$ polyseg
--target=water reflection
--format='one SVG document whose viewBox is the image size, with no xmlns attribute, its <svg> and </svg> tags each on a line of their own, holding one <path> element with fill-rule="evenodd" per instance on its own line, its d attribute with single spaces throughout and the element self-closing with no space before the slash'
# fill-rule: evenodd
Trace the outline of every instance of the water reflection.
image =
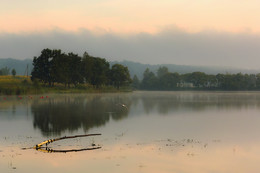
<svg viewBox="0 0 260 173">
<path fill-rule="evenodd" d="M 93 94 L 71 95 L 52 95 L 44 99 L 35 96 L 31 99 L 8 99 L 4 101 L 0 98 L 0 172 L 9 172 L 15 169 L 20 172 L 45 172 L 49 170 L 56 172 L 102 172 L 189 172 L 201 173 L 222 172 L 240 173 L 245 172 L 259 172 L 260 152 L 260 115 L 260 92 L 164 92 L 136 92 L 127 94 Z M 31 147 L 41 141 L 46 140 L 46 136 L 52 136 L 69 135 L 68 131 L 72 131 L 74 135 L 81 133 L 83 128 L 88 133 L 97 132 L 103 134 L 99 139 L 95 139 L 94 144 L 100 144 L 101 149 L 87 152 L 71 152 L 65 155 L 57 153 L 47 154 L 33 150 L 21 150 L 22 147 Z M 48 150 L 78 149 L 92 147 L 93 139 L 78 139 L 53 144 Z M 128 108 L 124 108 L 121 104 L 125 104 Z"/>
<path fill-rule="evenodd" d="M 85 132 L 89 130 L 90 128 L 102 126 L 112 118 L 114 120 L 119 120 L 127 116 L 128 111 L 129 110 L 117 104 L 122 102 L 121 97 L 110 97 L 106 96 L 104 97 L 100 96 L 74 97 L 68 95 L 58 98 L 51 98 L 44 101 L 40 100 L 33 102 L 31 109 L 33 116 L 33 124 L 35 128 L 39 128 L 44 136 L 59 135 L 66 130 L 71 131 L 75 131 L 82 127 Z M 129 103 L 126 104 L 129 105 Z"/>
<path fill-rule="evenodd" d="M 93 127 L 99 127 L 104 125 L 111 120 L 122 120 L 129 116 L 140 116 L 150 114 L 173 116 L 172 115 L 178 116 L 185 112 L 189 112 L 195 116 L 196 112 L 215 111 L 224 111 L 255 109 L 260 109 L 260 92 L 235 92 L 231 93 L 223 92 L 134 92 L 136 93 L 124 94 L 94 94 L 72 95 L 52 95 L 44 99 L 39 99 L 39 96 L 29 97 L 25 97 L 22 99 L 14 97 L 10 97 L 3 101 L 3 98 L 0 98 L 1 102 L 0 107 L 0 119 L 17 120 L 18 118 L 31 120 L 35 129 L 39 129 L 44 136 L 59 136 L 63 132 L 67 131 L 72 132 L 82 129 L 86 132 Z M 122 106 L 122 104 L 126 105 L 127 107 Z"/>
<path fill-rule="evenodd" d="M 260 109 L 260 92 L 241 92 L 243 93 L 235 92 L 228 93 L 226 92 L 152 92 L 146 92 L 135 95 L 136 98 L 131 101 L 141 100 L 143 107 L 144 111 L 148 114 L 151 112 L 157 112 L 161 115 L 166 115 L 172 112 L 184 112 L 182 111 L 196 112 L 208 110 L 238 110 L 245 109 L 256 108 Z"/>
<path fill-rule="evenodd" d="M 41 148 L 37 148 L 36 150 L 41 152 L 48 153 L 63 153 L 78 152 L 92 150 L 102 149 L 101 148 L 100 146 L 97 147 L 84 148 L 80 149 L 66 149 L 60 150 L 52 149 L 48 147 Z"/>
</svg>

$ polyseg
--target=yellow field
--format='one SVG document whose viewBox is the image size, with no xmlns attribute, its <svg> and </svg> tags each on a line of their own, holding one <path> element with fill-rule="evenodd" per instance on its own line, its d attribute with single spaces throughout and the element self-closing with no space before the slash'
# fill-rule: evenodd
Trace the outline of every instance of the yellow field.
<svg viewBox="0 0 260 173">
<path fill-rule="evenodd" d="M 16 76 L 14 77 L 10 75 L 8 76 L 0 76 L 0 95 L 4 95 L 6 94 L 10 95 L 14 94 L 18 95 L 27 93 L 32 87 L 33 86 L 30 77 L 24 76 Z"/>
<path fill-rule="evenodd" d="M 62 84 L 55 83 L 54 86 L 50 87 L 46 87 L 43 83 L 33 83 L 30 78 L 31 77 L 23 76 L 16 76 L 14 77 L 10 75 L 8 76 L 0 76 L 0 95 L 21 95 L 30 94 L 51 93 L 89 93 L 96 92 L 94 93 L 105 92 L 127 92 L 132 91 L 128 88 L 124 89 L 122 87 L 120 91 L 115 88 L 110 86 L 102 87 L 98 89 L 95 89 L 92 85 L 86 84 L 78 84 L 76 88 L 73 84 L 69 89 Z"/>
<path fill-rule="evenodd" d="M 3 84 L 18 84 L 24 82 L 25 80 L 30 83 L 31 83 L 31 81 L 30 77 L 24 76 L 16 76 L 14 77 L 10 75 L 6 76 L 0 76 L 0 87 L 2 83 Z"/>
</svg>

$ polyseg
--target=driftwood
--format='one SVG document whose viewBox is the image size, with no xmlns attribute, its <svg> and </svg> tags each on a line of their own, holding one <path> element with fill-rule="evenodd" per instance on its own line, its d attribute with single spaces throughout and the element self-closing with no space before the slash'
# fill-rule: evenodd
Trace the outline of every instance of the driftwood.
<svg viewBox="0 0 260 173">
<path fill-rule="evenodd" d="M 34 146 L 36 147 L 33 148 L 38 149 L 42 147 L 42 145 L 46 144 L 46 146 L 50 143 L 54 142 L 55 141 L 67 139 L 73 138 L 84 137 L 93 136 L 102 135 L 100 134 L 84 134 L 86 135 L 81 135 L 69 136 L 59 137 L 61 138 L 50 139 L 42 142 Z"/>
</svg>

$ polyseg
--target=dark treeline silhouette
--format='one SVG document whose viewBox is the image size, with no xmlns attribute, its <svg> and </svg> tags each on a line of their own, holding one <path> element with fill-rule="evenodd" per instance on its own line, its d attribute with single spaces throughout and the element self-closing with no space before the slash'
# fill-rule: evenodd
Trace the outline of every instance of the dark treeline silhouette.
<svg viewBox="0 0 260 173">
<path fill-rule="evenodd" d="M 213 75 L 202 72 L 195 72 L 183 74 L 169 72 L 168 68 L 163 66 L 158 69 L 156 74 L 148 68 L 144 71 L 142 80 L 140 81 L 136 75 L 131 80 L 128 67 L 118 64 L 114 64 L 111 68 L 109 62 L 102 58 L 90 56 L 86 51 L 81 57 L 73 53 L 63 53 L 59 50 L 43 49 L 39 57 L 34 57 L 33 62 L 33 67 L 31 79 L 35 82 L 39 81 L 49 86 L 53 86 L 58 83 L 64 84 L 65 87 L 69 87 L 72 85 L 76 87 L 79 84 L 89 84 L 97 88 L 104 86 L 113 86 L 118 89 L 122 86 L 128 86 L 132 81 L 132 87 L 136 89 L 147 90 L 226 90 L 260 90 L 260 74 L 241 74 L 243 73 L 231 74 L 230 73 Z"/>
<path fill-rule="evenodd" d="M 182 74 L 169 72 L 167 67 L 161 67 L 157 70 L 157 74 L 155 74 L 147 68 L 143 74 L 143 79 L 140 81 L 137 76 L 134 76 L 132 86 L 137 89 L 148 90 L 260 90 L 260 74 L 244 74 L 240 73 L 234 74 L 224 74 L 210 75 L 203 72 L 197 72 Z"/>
<path fill-rule="evenodd" d="M 63 84 L 67 87 L 70 87 L 72 83 L 75 87 L 78 84 L 87 83 L 92 85 L 97 88 L 103 85 L 112 85 L 117 88 L 118 88 L 124 85 L 128 85 L 131 81 L 130 75 L 127 67 L 119 64 L 115 64 L 110 68 L 110 64 L 103 58 L 96 57 L 90 56 L 86 51 L 82 57 L 78 56 L 77 54 L 71 53 L 66 54 L 61 52 L 61 50 L 44 49 L 39 57 L 34 57 L 33 62 L 33 69 L 31 75 L 32 75 L 31 79 L 34 81 L 40 80 L 39 81 L 50 86 L 54 86 L 56 82 Z"/>
</svg>

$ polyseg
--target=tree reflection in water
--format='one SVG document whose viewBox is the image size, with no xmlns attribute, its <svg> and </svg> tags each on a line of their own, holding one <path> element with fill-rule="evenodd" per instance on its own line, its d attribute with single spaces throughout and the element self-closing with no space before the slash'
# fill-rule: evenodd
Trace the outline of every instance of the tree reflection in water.
<svg viewBox="0 0 260 173">
<path fill-rule="evenodd" d="M 38 100 L 33 103 L 31 107 L 32 114 L 34 119 L 33 122 L 34 128 L 39 128 L 44 136 L 59 135 L 63 132 L 67 130 L 72 132 L 77 130 L 82 127 L 85 132 L 89 130 L 90 128 L 102 126 L 112 118 L 114 120 L 119 120 L 128 116 L 128 109 L 121 106 L 117 103 L 123 103 L 130 106 L 129 100 L 124 98 L 125 97 L 113 96 L 109 97 L 97 95 L 87 96 L 73 96 L 68 95 L 61 97 L 55 97 L 44 100 Z"/>
<path fill-rule="evenodd" d="M 154 92 L 154 94 L 147 92 L 140 97 L 142 101 L 144 110 L 148 115 L 150 112 L 157 111 L 161 115 L 168 115 L 177 112 L 189 111 L 190 112 L 202 112 L 208 110 L 232 110 L 249 109 L 256 108 L 260 109 L 260 94 L 252 92 L 240 92 L 242 93 L 236 92 Z"/>
<path fill-rule="evenodd" d="M 101 149 L 101 147 L 99 146 L 97 147 L 86 148 L 78 149 L 73 149 L 61 150 L 57 150 L 46 147 L 41 148 L 37 148 L 36 150 L 41 152 L 50 153 L 62 153 L 77 152 L 86 151 L 90 150 L 94 150 Z"/>
<path fill-rule="evenodd" d="M 253 108 L 260 109 L 260 94 L 252 92 L 232 92 L 164 92 L 138 92 L 124 95 L 116 94 L 88 95 L 77 96 L 65 95 L 61 95 L 44 100 L 37 100 L 33 101 L 31 108 L 34 121 L 34 127 L 40 129 L 44 136 L 58 135 L 67 130 L 72 132 L 78 130 L 79 128 L 83 128 L 85 132 L 92 128 L 101 126 L 108 122 L 111 117 L 114 120 L 119 120 L 128 116 L 130 109 L 131 111 L 131 115 L 141 115 L 148 114 L 155 112 L 159 115 L 179 115 L 179 112 L 201 112 L 209 110 L 230 110 L 251 109 Z M 126 104 L 128 108 L 123 107 L 122 104 Z"/>
</svg>

